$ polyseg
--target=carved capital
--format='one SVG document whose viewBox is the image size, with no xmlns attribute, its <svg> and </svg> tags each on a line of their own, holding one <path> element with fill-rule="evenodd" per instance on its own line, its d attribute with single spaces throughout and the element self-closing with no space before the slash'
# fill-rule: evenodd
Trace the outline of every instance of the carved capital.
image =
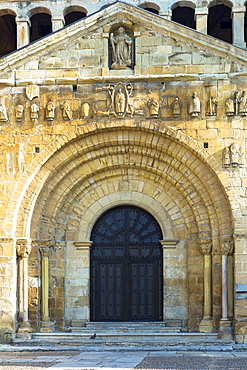
<svg viewBox="0 0 247 370">
<path fill-rule="evenodd" d="M 49 256 L 50 247 L 48 246 L 43 246 L 39 248 L 41 255 L 42 258 L 48 258 Z"/>
<path fill-rule="evenodd" d="M 18 256 L 24 258 L 28 258 L 31 252 L 31 244 L 32 240 L 29 238 L 17 239 L 16 244 L 16 251 Z"/>
<path fill-rule="evenodd" d="M 63 241 L 56 241 L 53 245 L 53 250 L 56 252 L 60 251 L 64 246 L 65 248 L 65 242 Z"/>
<path fill-rule="evenodd" d="M 233 241 L 230 239 L 223 239 L 221 245 L 221 249 L 222 255 L 228 255 L 232 254 L 233 250 Z"/>
<path fill-rule="evenodd" d="M 200 246 L 200 250 L 203 255 L 210 255 L 212 250 L 212 245 L 211 241 L 201 239 L 200 241 L 199 239 Z"/>
</svg>

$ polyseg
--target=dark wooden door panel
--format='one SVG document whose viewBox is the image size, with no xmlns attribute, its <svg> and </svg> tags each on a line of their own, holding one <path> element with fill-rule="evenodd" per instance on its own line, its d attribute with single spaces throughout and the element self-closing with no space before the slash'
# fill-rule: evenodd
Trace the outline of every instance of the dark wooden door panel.
<svg viewBox="0 0 247 370">
<path fill-rule="evenodd" d="M 91 321 L 153 321 L 162 320 L 163 294 L 163 274 L 162 249 L 159 240 L 162 239 L 162 234 L 159 226 L 155 219 L 147 212 L 137 207 L 131 206 L 119 206 L 105 213 L 96 223 L 93 229 L 91 239 L 94 243 L 91 250 L 90 267 L 90 295 Z"/>
</svg>

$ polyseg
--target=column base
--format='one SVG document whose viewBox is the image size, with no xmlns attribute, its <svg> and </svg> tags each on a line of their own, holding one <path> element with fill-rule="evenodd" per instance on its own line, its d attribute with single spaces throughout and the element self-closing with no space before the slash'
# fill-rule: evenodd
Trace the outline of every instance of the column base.
<svg viewBox="0 0 247 370">
<path fill-rule="evenodd" d="M 218 334 L 218 338 L 221 339 L 226 339 L 233 340 L 232 322 L 230 320 L 226 319 L 221 319 L 220 322 Z"/>
<path fill-rule="evenodd" d="M 41 321 L 40 328 L 40 332 L 46 333 L 55 332 L 55 323 L 52 321 Z"/>
<path fill-rule="evenodd" d="M 246 43 L 244 42 L 234 42 L 233 45 L 241 48 L 246 49 Z"/>
<path fill-rule="evenodd" d="M 213 327 L 212 318 L 210 317 L 204 317 L 201 321 L 199 327 L 199 332 L 204 333 L 211 333 L 213 331 Z"/>
<path fill-rule="evenodd" d="M 31 339 L 32 337 L 32 331 L 33 331 L 29 322 L 27 321 L 23 321 L 20 326 L 16 335 L 17 338 L 26 339 Z"/>
</svg>

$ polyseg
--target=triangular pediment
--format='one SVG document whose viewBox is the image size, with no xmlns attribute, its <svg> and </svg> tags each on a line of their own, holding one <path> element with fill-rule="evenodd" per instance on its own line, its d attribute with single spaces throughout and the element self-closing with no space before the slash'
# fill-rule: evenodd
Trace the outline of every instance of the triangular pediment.
<svg viewBox="0 0 247 370">
<path fill-rule="evenodd" d="M 20 79 L 22 84 L 35 83 L 52 84 L 52 78 L 64 78 L 64 81 L 75 78 L 96 78 L 102 76 L 137 75 L 163 75 L 168 78 L 197 79 L 199 74 L 207 78 L 207 75 L 220 74 L 223 79 L 225 73 L 232 73 L 241 72 L 242 76 L 247 66 L 247 52 L 244 50 L 222 41 L 183 26 L 129 4 L 120 1 L 110 5 L 104 9 L 14 52 L 0 60 L 0 85 L 10 85 L 14 78 Z M 131 33 L 135 47 L 135 59 L 132 68 L 128 68 L 124 71 L 112 71 L 109 56 L 110 34 L 117 26 L 122 26 Z M 62 70 L 67 71 L 63 76 L 51 72 L 47 75 L 44 71 Z M 76 73 L 68 73 L 68 70 L 78 71 Z M 14 71 L 20 71 L 15 77 Z"/>
</svg>

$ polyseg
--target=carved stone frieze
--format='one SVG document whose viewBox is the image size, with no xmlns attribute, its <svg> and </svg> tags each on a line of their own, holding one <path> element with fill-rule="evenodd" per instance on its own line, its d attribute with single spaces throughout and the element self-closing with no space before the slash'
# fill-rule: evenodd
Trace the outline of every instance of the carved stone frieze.
<svg viewBox="0 0 247 370">
<path fill-rule="evenodd" d="M 111 103 L 108 111 L 108 115 L 113 114 L 117 117 L 122 118 L 126 116 L 126 114 L 130 114 L 131 116 L 134 114 L 134 110 L 133 106 L 130 101 L 130 97 L 132 93 L 133 89 L 133 85 L 129 83 L 129 84 L 126 85 L 121 82 L 114 86 L 110 85 L 108 87 L 108 92 L 111 98 Z"/>
<path fill-rule="evenodd" d="M 155 99 L 152 99 L 148 101 L 147 105 L 149 109 L 149 116 L 152 117 L 158 117 L 159 113 L 159 106 L 160 106 L 159 102 Z"/>
<path fill-rule="evenodd" d="M 35 85 L 30 85 L 26 87 L 26 95 L 29 100 L 33 100 L 35 97 L 39 97 L 39 87 Z"/>
</svg>

